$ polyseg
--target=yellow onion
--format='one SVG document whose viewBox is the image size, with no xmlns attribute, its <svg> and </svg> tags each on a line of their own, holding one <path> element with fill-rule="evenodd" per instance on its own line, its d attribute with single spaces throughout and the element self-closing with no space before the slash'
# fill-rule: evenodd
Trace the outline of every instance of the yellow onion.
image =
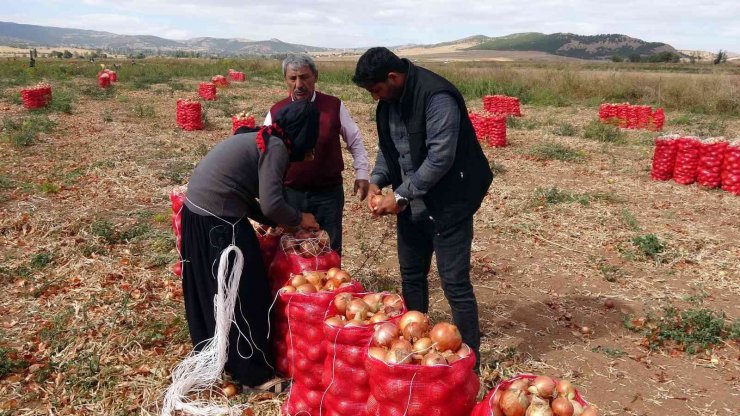
<svg viewBox="0 0 740 416">
<path fill-rule="evenodd" d="M 367 294 L 362 298 L 368 306 L 371 312 L 376 313 L 380 308 L 383 294 L 378 293 L 371 293 Z"/>
<path fill-rule="evenodd" d="M 304 275 L 307 281 L 313 285 L 317 285 L 322 284 L 322 281 L 324 277 L 322 272 L 313 271 L 311 272 L 305 272 Z"/>
<path fill-rule="evenodd" d="M 341 317 L 337 316 L 333 316 L 325 320 L 325 323 L 332 326 L 339 327 L 343 327 L 345 324 Z"/>
<path fill-rule="evenodd" d="M 573 405 L 571 404 L 569 399 L 563 396 L 560 396 L 553 400 L 551 406 L 553 412 L 555 416 L 573 416 L 574 410 Z"/>
<path fill-rule="evenodd" d="M 559 380 L 556 385 L 556 389 L 558 396 L 562 396 L 572 400 L 575 396 L 575 389 L 569 381 L 565 380 Z"/>
<path fill-rule="evenodd" d="M 383 311 L 389 316 L 395 316 L 401 313 L 404 305 L 403 300 L 399 295 L 395 294 L 391 294 L 384 297 L 382 302 L 383 304 Z"/>
<path fill-rule="evenodd" d="M 352 301 L 353 297 L 350 293 L 343 292 L 336 295 L 333 302 L 337 313 L 344 315 L 346 311 L 348 304 Z"/>
<path fill-rule="evenodd" d="M 317 291 L 316 287 L 310 283 L 306 283 L 297 287 L 296 290 L 298 293 L 302 293 L 306 294 L 311 293 L 316 293 Z"/>
<path fill-rule="evenodd" d="M 598 412 L 596 408 L 592 405 L 588 406 L 589 407 L 584 408 L 583 413 L 582 412 L 581 416 L 598 416 Z"/>
<path fill-rule="evenodd" d="M 393 342 L 397 340 L 400 336 L 400 330 L 396 325 L 392 323 L 387 322 L 379 325 L 376 328 L 372 338 L 372 346 L 389 348 Z"/>
<path fill-rule="evenodd" d="M 406 325 L 406 327 L 402 330 L 403 338 L 411 342 L 415 342 L 425 336 L 423 329 L 422 324 L 415 322 L 411 322 Z"/>
<path fill-rule="evenodd" d="M 501 389 L 497 389 L 489 402 L 492 412 L 492 416 L 505 416 L 500 406 L 500 399 L 504 392 L 505 391 Z"/>
<path fill-rule="evenodd" d="M 422 361 L 422 365 L 428 366 L 441 365 L 447 365 L 447 360 L 440 354 L 436 352 L 431 352 L 425 355 L 424 354 Z"/>
<path fill-rule="evenodd" d="M 534 396 L 530 405 L 527 409 L 525 415 L 528 416 L 554 416 L 552 410 L 549 405 L 548 401 L 539 397 Z"/>
<path fill-rule="evenodd" d="M 515 389 L 527 391 L 530 383 L 529 379 L 525 378 L 521 378 L 511 383 L 508 389 Z"/>
<path fill-rule="evenodd" d="M 309 283 L 308 282 L 304 275 L 300 274 L 294 274 L 296 275 L 292 275 L 290 283 L 293 287 L 297 288 L 307 283 Z"/>
<path fill-rule="evenodd" d="M 524 390 L 510 388 L 503 393 L 500 400 L 500 406 L 505 416 L 524 416 L 526 410 L 529 405 L 529 400 Z"/>
<path fill-rule="evenodd" d="M 432 340 L 428 337 L 424 337 L 417 340 L 413 345 L 413 350 L 416 352 L 422 352 L 422 353 L 426 352 L 431 348 L 432 344 Z"/>
<path fill-rule="evenodd" d="M 463 358 L 456 354 L 451 354 L 445 357 L 448 363 L 451 364 L 462 359 Z"/>
<path fill-rule="evenodd" d="M 402 331 L 409 323 L 413 322 L 417 322 L 422 324 L 423 333 L 424 332 L 428 331 L 429 321 L 428 317 L 424 314 L 418 311 L 408 311 L 400 318 L 399 322 L 399 326 Z"/>
<path fill-rule="evenodd" d="M 238 392 L 237 388 L 234 384 L 230 383 L 226 383 L 222 389 L 224 395 L 228 398 L 235 396 Z"/>
<path fill-rule="evenodd" d="M 529 392 L 543 398 L 547 399 L 551 399 L 554 395 L 556 382 L 550 377 L 546 376 L 537 376 L 531 383 L 528 389 Z"/>
<path fill-rule="evenodd" d="M 345 327 L 360 327 L 365 325 L 363 321 L 356 318 L 355 319 L 349 320 L 345 325 Z"/>
<path fill-rule="evenodd" d="M 472 353 L 472 349 L 466 344 L 463 343 L 459 349 L 457 350 L 455 354 L 462 358 L 466 358 L 467 357 Z"/>
<path fill-rule="evenodd" d="M 390 364 L 411 364 L 411 358 L 410 353 L 402 349 L 390 349 L 386 355 L 385 361 Z"/>
<path fill-rule="evenodd" d="M 345 271 L 340 269 L 340 270 L 335 273 L 333 277 L 339 279 L 342 283 L 346 283 L 351 281 L 351 276 Z"/>
<path fill-rule="evenodd" d="M 379 312 L 375 314 L 369 319 L 370 323 L 376 323 L 383 322 L 388 320 L 388 318 L 383 312 Z"/>
<path fill-rule="evenodd" d="M 380 347 L 372 346 L 368 349 L 368 354 L 372 357 L 379 360 L 384 361 L 385 361 L 386 351 L 386 350 Z"/>
<path fill-rule="evenodd" d="M 279 291 L 283 293 L 292 293 L 296 292 L 296 288 L 290 285 L 285 285 L 287 286 L 283 286 Z"/>
<path fill-rule="evenodd" d="M 459 349 L 462 343 L 461 334 L 456 326 L 448 323 L 443 322 L 435 325 L 430 332 L 430 337 L 435 345 L 436 349 L 440 351 L 455 351 Z"/>
<path fill-rule="evenodd" d="M 406 351 L 410 354 L 413 350 L 413 346 L 409 341 L 402 338 L 398 338 L 391 343 L 390 349 L 402 349 Z"/>
<path fill-rule="evenodd" d="M 570 402 L 574 409 L 573 414 L 573 416 L 581 416 L 583 412 L 583 407 L 580 403 L 573 399 L 570 399 Z"/>
<path fill-rule="evenodd" d="M 342 269 L 340 269 L 336 267 L 331 267 L 326 273 L 327 278 L 330 278 L 328 279 L 335 277 L 336 273 L 341 270 Z"/>
<path fill-rule="evenodd" d="M 347 319 L 353 319 L 357 317 L 361 320 L 366 319 L 369 308 L 367 304 L 361 299 L 352 299 L 347 306 L 345 313 Z"/>
</svg>

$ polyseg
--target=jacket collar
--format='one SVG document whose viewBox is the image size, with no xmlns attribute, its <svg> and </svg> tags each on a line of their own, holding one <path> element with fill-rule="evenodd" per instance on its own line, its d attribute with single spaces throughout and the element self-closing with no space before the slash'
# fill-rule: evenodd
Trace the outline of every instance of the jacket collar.
<svg viewBox="0 0 740 416">
<path fill-rule="evenodd" d="M 414 101 L 414 93 L 417 77 L 416 78 L 417 68 L 408 59 L 404 58 L 402 59 L 407 65 L 407 73 L 403 91 L 399 103 L 401 110 L 402 119 L 406 120 L 410 117 Z"/>
</svg>

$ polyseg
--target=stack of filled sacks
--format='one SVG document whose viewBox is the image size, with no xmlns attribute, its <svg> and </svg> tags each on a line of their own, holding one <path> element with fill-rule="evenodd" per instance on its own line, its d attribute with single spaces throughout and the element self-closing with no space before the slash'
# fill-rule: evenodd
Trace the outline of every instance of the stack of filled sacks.
<svg viewBox="0 0 740 416">
<path fill-rule="evenodd" d="M 21 89 L 20 94 L 24 107 L 28 109 L 35 109 L 44 107 L 50 103 L 52 99 L 52 92 L 50 84 L 46 83 L 39 83 L 33 87 Z"/>
</svg>

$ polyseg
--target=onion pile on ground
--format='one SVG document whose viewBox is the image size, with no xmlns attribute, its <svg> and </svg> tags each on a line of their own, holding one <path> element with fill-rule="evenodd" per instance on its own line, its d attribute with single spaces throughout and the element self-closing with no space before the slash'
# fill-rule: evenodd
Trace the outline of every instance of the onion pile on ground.
<svg viewBox="0 0 740 416">
<path fill-rule="evenodd" d="M 455 325 L 444 322 L 431 326 L 429 319 L 425 314 L 417 311 L 409 311 L 402 316 L 397 325 L 389 322 L 377 326 L 368 352 L 372 357 L 390 364 L 409 364 L 430 366 L 451 364 L 470 355 L 472 351 L 467 345 L 463 344 L 460 332 Z"/>
</svg>

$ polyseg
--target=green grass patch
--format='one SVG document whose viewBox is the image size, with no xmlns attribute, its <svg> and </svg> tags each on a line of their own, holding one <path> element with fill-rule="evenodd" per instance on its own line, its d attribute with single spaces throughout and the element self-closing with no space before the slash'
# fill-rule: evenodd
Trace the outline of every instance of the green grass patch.
<svg viewBox="0 0 740 416">
<path fill-rule="evenodd" d="M 19 352 L 7 347 L 0 347 L 0 379 L 15 372 L 22 371 L 30 365 L 28 362 L 22 359 L 22 354 Z M 5 338 L 6 334 L 3 334 L 3 338 Z"/>
<path fill-rule="evenodd" d="M 636 217 L 630 210 L 626 209 L 622 209 L 619 215 L 622 222 L 624 224 L 632 231 L 640 231 L 641 227 Z"/>
<path fill-rule="evenodd" d="M 38 191 L 48 195 L 49 194 L 54 194 L 58 193 L 61 189 L 60 185 L 48 181 L 44 181 L 37 186 Z"/>
<path fill-rule="evenodd" d="M 140 103 L 135 103 L 132 109 L 132 113 L 139 118 L 153 118 L 155 115 L 155 110 L 153 105 L 149 104 L 142 103 L 138 102 Z"/>
<path fill-rule="evenodd" d="M 586 206 L 590 204 L 590 197 L 586 194 L 580 194 L 567 192 L 556 187 L 551 187 L 549 188 L 536 188 L 534 198 L 536 205 L 542 206 L 543 205 L 554 205 L 564 203 L 576 202 L 582 205 Z"/>
<path fill-rule="evenodd" d="M 535 129 L 539 127 L 539 123 L 533 119 L 513 116 L 508 116 L 506 122 L 508 129 L 516 129 L 531 130 Z"/>
<path fill-rule="evenodd" d="M 595 120 L 594 120 L 585 127 L 583 133 L 583 138 L 610 143 L 619 143 L 623 141 L 623 134 L 618 127 Z"/>
<path fill-rule="evenodd" d="M 35 269 L 41 269 L 47 266 L 52 263 L 54 259 L 54 255 L 49 252 L 40 252 L 32 255 L 29 261 L 31 267 Z"/>
<path fill-rule="evenodd" d="M 566 137 L 576 136 L 577 132 L 577 128 L 573 124 L 566 122 L 560 122 L 552 131 L 553 133 L 560 136 L 568 136 Z"/>
<path fill-rule="evenodd" d="M 31 114 L 33 115 L 21 117 L 17 119 L 7 118 L 3 119 L 1 136 L 3 140 L 17 147 L 24 147 L 33 145 L 37 140 L 39 133 L 48 133 L 52 131 L 56 124 L 45 115 L 41 114 Z"/>
<path fill-rule="evenodd" d="M 666 245 L 654 234 L 647 234 L 643 235 L 637 236 L 631 240 L 633 244 L 643 256 L 656 260 L 660 260 L 666 249 Z"/>
<path fill-rule="evenodd" d="M 553 142 L 543 142 L 533 146 L 529 149 L 528 154 L 539 160 L 555 160 L 569 162 L 577 162 L 585 159 L 585 155 L 582 151 L 574 149 L 566 145 Z"/>
</svg>

